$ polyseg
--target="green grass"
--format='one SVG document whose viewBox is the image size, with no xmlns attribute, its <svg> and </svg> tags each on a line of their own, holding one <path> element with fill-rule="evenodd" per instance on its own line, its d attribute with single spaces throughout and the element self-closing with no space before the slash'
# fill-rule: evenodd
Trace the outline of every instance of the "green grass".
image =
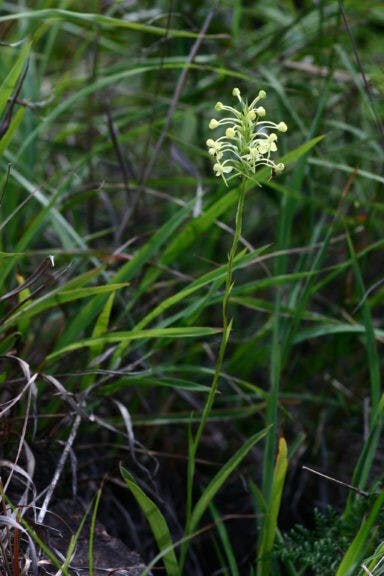
<svg viewBox="0 0 384 576">
<path fill-rule="evenodd" d="M 382 393 L 383 291 L 383 77 L 382 68 L 384 9 L 379 0 L 242 2 L 86 2 L 41 0 L 0 3 L 1 56 L 0 63 L 0 348 L 2 479 L 6 496 L 22 517 L 72 495 L 74 485 L 87 504 L 97 494 L 92 523 L 94 529 L 97 514 L 143 555 L 149 571 L 178 576 L 191 574 L 298 575 L 321 573 L 320 555 L 328 555 L 331 575 L 382 574 L 382 504 L 380 452 L 384 402 Z M 228 187 L 214 175 L 206 144 L 216 101 L 232 105 L 235 85 L 251 101 L 261 88 L 267 92 L 266 107 L 271 118 L 287 122 L 288 132 L 280 136 L 278 157 L 287 165 L 284 172 L 271 179 L 269 170 L 259 170 L 258 182 L 233 180 Z M 7 521 L 11 505 L 4 504 L 0 553 L 8 576 L 18 576 L 27 561 L 27 535 L 17 560 L 11 557 L 29 523 Z M 304 464 L 371 494 L 366 498 L 301 469 Z M 89 553 L 91 573 L 97 536 L 92 529 Z M 337 545 L 324 535 L 325 528 L 340 537 Z"/>
</svg>

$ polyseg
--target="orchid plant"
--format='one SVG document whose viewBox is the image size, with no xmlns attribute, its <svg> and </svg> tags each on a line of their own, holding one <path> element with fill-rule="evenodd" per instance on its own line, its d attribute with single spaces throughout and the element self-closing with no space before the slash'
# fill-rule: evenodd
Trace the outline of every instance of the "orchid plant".
<svg viewBox="0 0 384 576">
<path fill-rule="evenodd" d="M 214 402 L 226 350 L 231 330 L 232 322 L 229 318 L 229 307 L 230 297 L 233 286 L 233 268 L 241 235 L 243 215 L 243 211 L 248 179 L 257 183 L 258 169 L 265 166 L 271 169 L 271 175 L 282 172 L 286 166 L 281 162 L 275 162 L 270 156 L 277 151 L 278 133 L 283 133 L 287 131 L 287 125 L 283 122 L 275 123 L 264 119 L 267 115 L 264 107 L 258 105 L 259 101 L 266 98 L 266 92 L 262 89 L 249 105 L 243 98 L 238 88 L 234 88 L 232 93 L 239 101 L 240 109 L 217 102 L 215 109 L 219 112 L 227 112 L 226 116 L 220 119 L 211 119 L 208 127 L 212 130 L 225 127 L 225 134 L 215 139 L 209 138 L 206 142 L 209 154 L 214 160 L 213 170 L 217 177 L 222 177 L 227 187 L 229 181 L 240 175 L 241 182 L 236 214 L 236 224 L 231 248 L 229 252 L 222 309 L 223 328 L 221 341 L 211 386 L 196 433 L 191 439 L 188 464 L 187 509 L 185 534 L 187 542 L 192 530 L 192 500 L 196 455 L 202 434 L 209 417 Z M 184 543 L 181 548 L 180 566 L 183 568 L 188 545 Z"/>
</svg>

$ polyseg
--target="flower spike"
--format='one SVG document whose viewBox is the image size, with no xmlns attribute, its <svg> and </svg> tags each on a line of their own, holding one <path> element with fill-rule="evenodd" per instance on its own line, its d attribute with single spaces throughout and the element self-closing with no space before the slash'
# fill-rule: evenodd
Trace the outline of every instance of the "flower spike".
<svg viewBox="0 0 384 576">
<path fill-rule="evenodd" d="M 277 150 L 277 143 L 278 137 L 276 132 L 286 132 L 288 128 L 285 122 L 276 123 L 263 119 L 266 115 L 265 107 L 257 106 L 258 101 L 266 98 L 266 92 L 262 89 L 249 105 L 242 97 L 239 88 L 235 87 L 232 91 L 232 95 L 240 102 L 240 111 L 236 108 L 226 105 L 219 101 L 215 106 L 215 111 L 227 113 L 224 117 L 218 120 L 214 118 L 209 121 L 209 128 L 214 130 L 222 126 L 225 130 L 224 135 L 215 140 L 210 137 L 207 141 L 208 151 L 214 162 L 213 169 L 217 177 L 222 177 L 227 186 L 227 181 L 238 176 L 254 178 L 259 167 L 266 166 L 270 168 L 272 174 L 283 172 L 285 167 L 283 163 L 277 163 L 269 156 Z"/>
</svg>

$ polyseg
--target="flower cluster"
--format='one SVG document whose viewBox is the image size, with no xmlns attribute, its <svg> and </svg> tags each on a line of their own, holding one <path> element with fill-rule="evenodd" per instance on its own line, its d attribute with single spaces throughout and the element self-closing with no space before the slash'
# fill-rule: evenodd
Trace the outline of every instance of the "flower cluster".
<svg viewBox="0 0 384 576">
<path fill-rule="evenodd" d="M 283 122 L 275 123 L 270 121 L 262 120 L 266 115 L 265 108 L 256 104 L 267 96 L 264 90 L 260 90 L 256 97 L 249 105 L 244 101 L 238 88 L 234 88 L 232 94 L 239 100 L 240 110 L 217 101 L 215 108 L 219 112 L 224 111 L 229 114 L 220 120 L 212 119 L 209 124 L 209 129 L 215 129 L 219 127 L 225 127 L 225 134 L 215 140 L 211 138 L 207 140 L 208 151 L 215 161 L 213 168 L 216 176 L 223 178 L 224 182 L 239 175 L 252 178 L 255 176 L 257 168 L 261 166 L 267 166 L 277 173 L 284 171 L 284 163 L 275 163 L 270 157 L 271 153 L 277 151 L 277 132 L 287 132 L 287 125 Z"/>
</svg>

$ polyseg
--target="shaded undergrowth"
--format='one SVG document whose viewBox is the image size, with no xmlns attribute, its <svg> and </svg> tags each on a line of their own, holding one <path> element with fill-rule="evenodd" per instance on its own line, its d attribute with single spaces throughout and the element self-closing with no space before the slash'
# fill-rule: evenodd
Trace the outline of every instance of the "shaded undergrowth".
<svg viewBox="0 0 384 576">
<path fill-rule="evenodd" d="M 382 33 L 384 13 L 380 2 L 260 2 L 79 2 L 2 2 L 1 7 L 0 151 L 1 155 L 0 219 L 0 415 L 2 500 L 0 561 L 2 571 L 9 576 L 47 571 L 43 558 L 70 574 L 72 548 L 65 559 L 55 556 L 38 534 L 56 502 L 79 497 L 87 508 L 98 493 L 96 511 L 109 531 L 138 551 L 155 573 L 182 574 L 381 574 L 382 468 L 380 454 L 383 402 L 381 386 L 383 223 Z M 267 171 L 248 187 L 239 249 L 233 256 L 233 284 L 227 304 L 232 325 L 222 365 L 217 360 L 222 339 L 222 304 L 226 294 L 227 256 L 233 241 L 239 187 L 227 187 L 214 175 L 205 145 L 212 108 L 218 100 L 228 102 L 235 85 L 250 99 L 265 88 L 272 116 L 284 120 L 290 129 L 278 145 L 286 171 L 271 179 Z M 302 469 L 304 464 L 360 489 L 358 494 Z M 217 392 L 208 412 L 203 412 L 218 365 Z"/>
</svg>

